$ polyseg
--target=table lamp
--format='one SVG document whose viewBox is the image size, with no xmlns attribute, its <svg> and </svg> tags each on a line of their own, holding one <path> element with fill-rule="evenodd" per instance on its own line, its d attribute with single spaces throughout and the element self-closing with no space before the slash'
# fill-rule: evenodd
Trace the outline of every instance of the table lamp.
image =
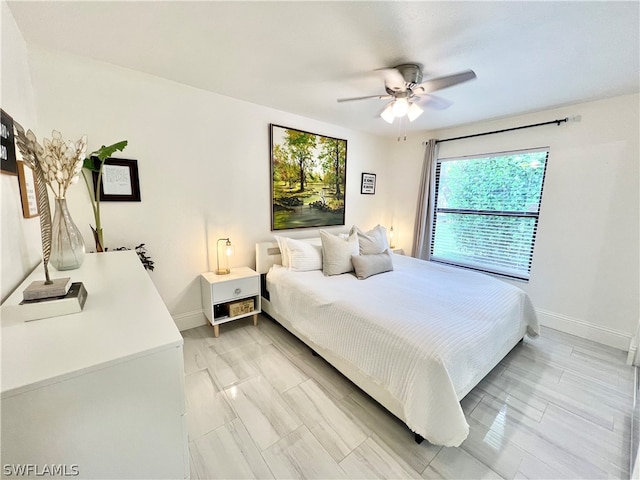
<svg viewBox="0 0 640 480">
<path fill-rule="evenodd" d="M 233 253 L 233 247 L 231 243 L 229 238 L 221 238 L 217 240 L 216 258 L 217 262 L 216 264 L 217 268 L 215 272 L 218 275 L 224 275 L 230 273 L 229 262 L 229 258 Z M 224 246 L 223 257 L 223 263 L 221 267 L 220 260 L 220 242 L 226 241 Z"/>
</svg>

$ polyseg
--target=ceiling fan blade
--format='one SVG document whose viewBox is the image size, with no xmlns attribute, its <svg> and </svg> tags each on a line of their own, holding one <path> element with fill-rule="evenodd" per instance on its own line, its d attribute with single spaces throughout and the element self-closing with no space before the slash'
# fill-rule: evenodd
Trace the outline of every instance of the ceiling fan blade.
<svg viewBox="0 0 640 480">
<path fill-rule="evenodd" d="M 431 109 L 440 110 L 444 110 L 450 107 L 454 103 L 446 99 L 430 94 L 425 94 L 420 96 L 416 103 L 422 107 L 426 107 Z"/>
<path fill-rule="evenodd" d="M 396 92 L 402 92 L 406 91 L 406 83 L 404 78 L 400 71 L 395 68 L 382 68 L 377 70 L 378 71 L 382 72 L 384 80 L 385 87 L 389 90 Z"/>
<path fill-rule="evenodd" d="M 382 94 L 380 95 L 374 95 L 358 97 L 345 98 L 337 99 L 337 102 L 341 103 L 344 102 L 373 98 L 384 99 L 392 98 L 392 96 L 387 94 Z"/>
<path fill-rule="evenodd" d="M 476 78 L 476 73 L 472 70 L 467 70 L 455 74 L 434 78 L 426 81 L 416 86 L 413 90 L 415 94 L 428 93 L 450 87 Z"/>
</svg>

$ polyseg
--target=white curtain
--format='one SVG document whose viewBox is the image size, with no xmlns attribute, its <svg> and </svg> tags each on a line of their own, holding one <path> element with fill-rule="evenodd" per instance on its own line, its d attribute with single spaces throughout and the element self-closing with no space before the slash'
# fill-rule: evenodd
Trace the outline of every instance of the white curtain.
<svg viewBox="0 0 640 480">
<path fill-rule="evenodd" d="M 418 258 L 428 260 L 429 256 L 429 227 L 431 211 L 430 190 L 432 166 L 437 157 L 438 144 L 436 139 L 432 139 L 427 142 L 426 146 L 421 179 L 416 212 L 412 256 Z"/>
</svg>

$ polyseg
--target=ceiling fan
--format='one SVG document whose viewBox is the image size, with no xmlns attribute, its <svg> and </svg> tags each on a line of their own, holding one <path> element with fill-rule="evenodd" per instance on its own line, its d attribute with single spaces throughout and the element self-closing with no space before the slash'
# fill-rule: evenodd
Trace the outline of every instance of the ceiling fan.
<svg viewBox="0 0 640 480">
<path fill-rule="evenodd" d="M 407 117 L 411 122 L 423 113 L 422 106 L 443 110 L 451 105 L 449 101 L 431 94 L 432 92 L 453 86 L 477 78 L 474 70 L 467 70 L 454 74 L 433 78 L 423 82 L 422 65 L 415 63 L 406 63 L 390 68 L 380 69 L 384 76 L 385 94 L 338 99 L 337 102 L 343 102 L 374 98 L 383 99 L 392 99 L 385 107 L 379 115 L 389 123 L 393 123 L 395 118 Z"/>
</svg>

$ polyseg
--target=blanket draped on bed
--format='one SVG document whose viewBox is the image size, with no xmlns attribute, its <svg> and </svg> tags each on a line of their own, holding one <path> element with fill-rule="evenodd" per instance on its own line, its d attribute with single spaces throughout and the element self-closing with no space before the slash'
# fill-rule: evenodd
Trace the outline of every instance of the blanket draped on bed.
<svg viewBox="0 0 640 480">
<path fill-rule="evenodd" d="M 350 273 L 326 278 L 321 271 L 293 272 L 276 265 L 268 272 L 267 283 L 273 308 L 313 342 L 331 351 L 360 370 L 365 376 L 385 389 L 403 405 L 405 423 L 415 432 L 434 444 L 458 447 L 467 436 L 469 428 L 460 405 L 459 401 L 488 372 L 486 367 L 497 364 L 510 346 L 515 344 L 525 332 L 532 336 L 538 336 L 538 324 L 533 306 L 525 293 L 513 285 L 486 275 L 402 256 L 393 255 L 394 271 L 359 280 Z"/>
</svg>

